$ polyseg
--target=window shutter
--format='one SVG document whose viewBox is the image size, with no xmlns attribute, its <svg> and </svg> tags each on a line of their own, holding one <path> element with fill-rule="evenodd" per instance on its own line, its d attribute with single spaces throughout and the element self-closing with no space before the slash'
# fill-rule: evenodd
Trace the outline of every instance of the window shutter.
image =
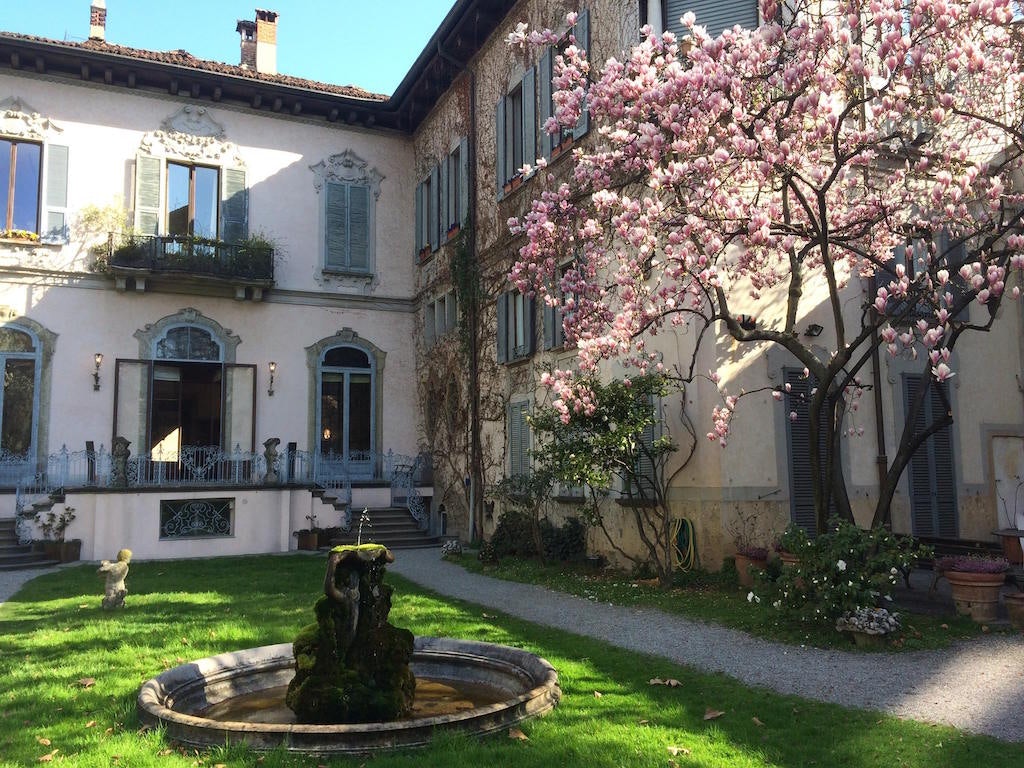
<svg viewBox="0 0 1024 768">
<path fill-rule="evenodd" d="M 536 133 L 537 129 L 536 112 L 536 67 L 531 67 L 525 72 L 522 83 L 523 132 L 523 151 L 522 155 L 524 164 L 535 165 L 537 157 Z M 518 169 L 512 169 L 514 173 Z"/>
<path fill-rule="evenodd" d="M 223 410 L 223 437 L 222 448 L 227 451 L 233 451 L 237 446 L 244 452 L 255 451 L 256 366 L 251 364 L 226 364 Z"/>
<path fill-rule="evenodd" d="M 348 189 L 346 185 L 328 181 L 324 186 L 325 202 L 325 264 L 328 268 L 341 269 L 346 268 L 348 237 L 348 213 L 347 196 Z"/>
<path fill-rule="evenodd" d="M 693 11 L 696 16 L 696 23 L 706 27 L 710 37 L 716 37 L 726 29 L 730 29 L 737 24 L 748 29 L 757 28 L 759 20 L 758 0 L 730 0 L 726 2 L 719 0 L 666 0 L 666 30 L 681 36 L 687 32 L 680 22 L 680 18 L 688 11 Z"/>
<path fill-rule="evenodd" d="M 536 303 L 534 298 L 528 297 L 524 302 L 524 310 L 526 314 L 526 344 L 527 348 L 526 355 L 533 354 L 536 350 Z"/>
<path fill-rule="evenodd" d="M 946 427 L 933 435 L 914 453 L 908 467 L 908 479 L 910 491 L 913 531 L 915 535 L 955 538 L 958 534 L 956 507 L 957 502 L 953 461 L 951 428 Z M 941 413 L 942 404 L 936 383 L 932 382 L 927 396 L 913 428 L 915 433 L 922 431 Z M 904 377 L 904 399 L 905 415 L 909 416 L 911 408 L 925 382 L 920 374 L 908 374 Z"/>
<path fill-rule="evenodd" d="M 584 9 L 579 14 L 576 23 L 573 28 L 573 33 L 576 39 L 577 46 L 585 50 L 589 53 L 590 43 L 589 10 Z M 576 124 L 573 129 L 573 136 L 574 140 L 580 139 L 589 130 L 589 113 L 585 102 L 580 115 Z"/>
<path fill-rule="evenodd" d="M 69 232 L 66 219 L 67 211 L 67 188 L 69 147 L 61 145 L 46 145 L 46 216 L 41 238 L 44 242 L 55 243 L 66 243 L 69 239 Z"/>
<path fill-rule="evenodd" d="M 789 453 L 791 521 L 813 537 L 816 531 L 816 518 L 814 497 L 813 478 L 810 468 L 809 404 L 807 400 L 811 390 L 816 385 L 811 378 L 804 378 L 801 371 L 794 369 L 784 369 L 784 383 L 791 385 L 791 391 L 786 400 L 787 412 L 797 412 L 797 421 L 787 420 L 787 438 Z M 824 460 L 825 439 L 819 430 L 819 453 Z"/>
<path fill-rule="evenodd" d="M 446 156 L 439 166 L 439 177 L 440 181 L 439 194 L 439 243 L 447 241 L 447 233 L 451 220 L 449 209 L 449 178 L 448 157 Z"/>
<path fill-rule="evenodd" d="M 149 452 L 148 431 L 151 381 L 152 377 L 152 360 L 117 359 L 115 363 L 115 376 L 114 391 L 115 395 L 113 437 L 123 436 L 131 442 L 130 450 L 133 455 L 144 455 Z"/>
<path fill-rule="evenodd" d="M 556 346 L 555 337 L 556 307 L 549 306 L 546 302 L 543 305 L 543 346 L 544 350 L 550 350 Z"/>
<path fill-rule="evenodd" d="M 245 171 L 241 169 L 225 169 L 223 173 L 221 216 L 221 239 L 229 243 L 239 243 L 248 236 L 248 194 Z"/>
<path fill-rule="evenodd" d="M 528 474 L 529 468 L 529 429 L 526 417 L 528 412 L 528 403 L 524 402 L 509 405 L 509 464 L 510 476 L 516 476 Z"/>
<path fill-rule="evenodd" d="M 495 169 L 497 200 L 502 200 L 504 196 L 503 185 L 508 178 L 505 167 L 507 162 L 506 151 L 506 119 L 505 111 L 506 102 L 504 96 L 496 104 L 495 134 L 496 142 L 496 158 Z"/>
<path fill-rule="evenodd" d="M 539 92 L 539 98 L 540 118 L 539 122 L 540 138 L 540 155 L 545 158 L 550 158 L 555 139 L 553 135 L 547 132 L 544 127 L 548 119 L 553 116 L 552 94 L 553 90 L 552 80 L 553 76 L 553 49 L 549 46 L 542 54 L 539 64 L 540 77 Z"/>
<path fill-rule="evenodd" d="M 439 232 L 440 228 L 439 207 L 440 188 L 438 167 L 436 165 L 431 169 L 430 178 L 430 190 L 429 209 L 429 225 L 428 234 L 432 251 L 436 251 L 440 244 L 440 239 Z"/>
<path fill-rule="evenodd" d="M 459 208 L 462 219 L 460 225 L 464 227 L 468 224 L 469 218 L 468 214 L 469 210 L 469 141 L 467 136 L 463 136 L 460 142 L 459 151 L 459 161 L 460 165 L 459 174 L 459 188 L 457 192 L 459 199 Z"/>
<path fill-rule="evenodd" d="M 649 452 L 652 448 L 660 430 L 660 419 L 656 419 L 645 428 L 639 437 L 640 445 L 637 450 L 636 475 L 637 486 L 636 491 L 644 498 L 653 498 L 656 477 L 655 472 L 655 464 Z M 656 405 L 653 399 L 648 398 L 647 404 L 651 409 L 652 413 L 657 417 Z"/>
<path fill-rule="evenodd" d="M 369 211 L 370 191 L 367 186 L 348 186 L 349 202 L 349 258 L 348 267 L 355 270 L 369 270 L 369 261 L 370 223 Z"/>
<path fill-rule="evenodd" d="M 435 310 L 434 301 L 427 303 L 424 315 L 424 333 L 426 345 L 428 348 L 433 345 L 436 337 L 435 320 Z"/>
<path fill-rule="evenodd" d="M 498 297 L 496 306 L 497 310 L 497 361 L 500 363 L 507 362 L 509 358 L 508 351 L 508 293 L 503 293 Z"/>
<path fill-rule="evenodd" d="M 421 181 L 416 187 L 415 200 L 415 254 L 417 258 L 424 245 L 423 239 L 424 219 L 424 185 Z"/>
<path fill-rule="evenodd" d="M 150 235 L 156 235 L 160 233 L 161 179 L 163 163 L 162 159 L 144 155 L 138 155 L 136 162 L 134 227 L 140 233 Z"/>
<path fill-rule="evenodd" d="M 457 326 L 458 322 L 457 298 L 455 292 L 449 292 L 446 296 L 446 326 L 447 330 L 452 330 Z"/>
</svg>

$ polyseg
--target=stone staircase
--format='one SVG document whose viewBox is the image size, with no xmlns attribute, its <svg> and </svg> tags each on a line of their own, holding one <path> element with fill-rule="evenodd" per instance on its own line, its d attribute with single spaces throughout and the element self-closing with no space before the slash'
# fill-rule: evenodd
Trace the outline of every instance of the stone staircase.
<svg viewBox="0 0 1024 768">
<path fill-rule="evenodd" d="M 14 518 L 0 519 L 0 571 L 7 571 L 47 567 L 59 564 L 59 561 L 47 559 L 43 552 L 34 552 L 31 545 L 19 545 L 16 530 L 16 522 Z"/>
<path fill-rule="evenodd" d="M 422 530 L 407 509 L 403 507 L 371 508 L 367 512 L 370 522 L 362 527 L 362 543 L 370 542 L 382 544 L 391 549 L 422 548 L 439 546 L 441 541 L 438 537 L 434 537 Z M 353 510 L 351 532 L 333 540 L 331 545 L 356 544 L 359 534 L 359 512 Z M 313 495 L 343 514 L 348 504 L 335 496 L 328 490 L 318 489 L 313 491 Z"/>
</svg>

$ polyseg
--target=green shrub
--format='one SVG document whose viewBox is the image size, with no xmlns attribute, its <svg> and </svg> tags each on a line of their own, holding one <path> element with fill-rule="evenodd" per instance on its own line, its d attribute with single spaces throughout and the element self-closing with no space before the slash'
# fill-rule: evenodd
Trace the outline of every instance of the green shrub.
<svg viewBox="0 0 1024 768">
<path fill-rule="evenodd" d="M 849 522 L 831 519 L 826 532 L 811 540 L 799 550 L 800 562 L 795 565 L 766 571 L 750 599 L 770 603 L 792 619 L 826 625 L 832 624 L 843 614 L 863 608 L 879 607 L 891 598 L 892 588 L 904 572 L 913 567 L 917 560 L 930 554 L 928 548 L 917 545 L 912 538 L 897 536 L 883 529 L 864 530 Z"/>
<path fill-rule="evenodd" d="M 537 552 L 532 533 L 531 522 L 529 514 L 519 509 L 511 508 L 502 513 L 494 533 L 490 540 L 497 558 L 513 556 L 526 558 L 535 556 Z"/>
<path fill-rule="evenodd" d="M 578 517 L 569 517 L 563 525 L 556 526 L 546 519 L 541 523 L 546 558 L 550 560 L 556 560 L 564 562 L 575 562 L 580 560 L 586 555 L 586 527 Z"/>
</svg>

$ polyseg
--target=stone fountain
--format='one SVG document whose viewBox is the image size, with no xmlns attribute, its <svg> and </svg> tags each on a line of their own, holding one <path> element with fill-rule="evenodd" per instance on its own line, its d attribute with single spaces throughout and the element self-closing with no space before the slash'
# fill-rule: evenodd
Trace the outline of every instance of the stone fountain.
<svg viewBox="0 0 1024 768">
<path fill-rule="evenodd" d="M 336 547 L 329 553 L 324 592 L 314 607 L 316 622 L 300 631 L 294 643 L 264 646 L 202 659 L 173 668 L 143 684 L 136 704 L 142 722 L 164 727 L 169 739 L 189 746 L 208 747 L 240 742 L 261 750 L 282 746 L 291 751 L 325 754 L 372 751 L 426 745 L 439 729 L 457 729 L 476 734 L 491 733 L 552 709 L 561 697 L 556 672 L 547 661 L 517 648 L 462 640 L 414 636 L 388 623 L 392 589 L 382 582 L 386 565 L 394 560 L 391 552 L 379 544 Z"/>
</svg>

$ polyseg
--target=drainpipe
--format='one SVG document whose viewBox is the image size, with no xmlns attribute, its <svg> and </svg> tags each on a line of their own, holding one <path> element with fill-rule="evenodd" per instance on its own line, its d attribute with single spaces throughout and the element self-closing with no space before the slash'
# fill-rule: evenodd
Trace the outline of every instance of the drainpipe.
<svg viewBox="0 0 1024 768">
<path fill-rule="evenodd" d="M 477 343 L 479 324 L 479 309 L 478 302 L 475 298 L 465 310 L 469 340 L 469 369 L 468 376 L 470 408 L 470 422 L 469 522 L 471 543 L 476 543 L 482 539 L 483 463 L 481 438 L 479 371 L 479 347 Z M 471 259 L 476 259 L 477 222 L 476 217 L 477 174 L 476 153 L 477 124 L 475 71 L 467 64 L 446 53 L 438 39 L 436 52 L 440 58 L 456 67 L 461 72 L 466 73 L 469 79 L 469 157 L 467 165 L 469 170 L 467 182 L 469 188 L 467 216 L 472 237 L 468 245 Z"/>
<path fill-rule="evenodd" d="M 876 328 L 872 333 L 871 343 L 872 347 L 871 357 L 872 361 L 873 377 L 875 424 L 877 447 L 877 453 L 876 462 L 877 466 L 879 495 L 886 479 L 888 468 L 888 463 L 885 445 L 884 423 L 882 401 L 882 380 L 880 368 L 881 367 L 879 349 L 880 340 Z M 882 525 L 891 529 L 891 509 L 887 509 Z"/>
</svg>

